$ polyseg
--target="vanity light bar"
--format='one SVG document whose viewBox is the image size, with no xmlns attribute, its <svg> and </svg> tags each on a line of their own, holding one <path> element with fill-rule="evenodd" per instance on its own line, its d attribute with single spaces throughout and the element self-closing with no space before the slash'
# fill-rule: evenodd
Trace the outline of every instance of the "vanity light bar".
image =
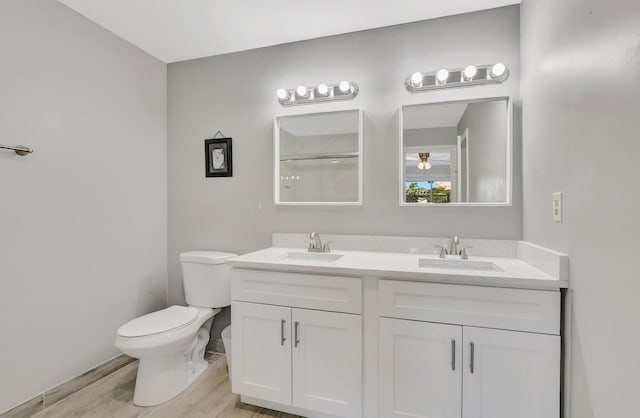
<svg viewBox="0 0 640 418">
<path fill-rule="evenodd" d="M 416 93 L 430 90 L 488 84 L 502 83 L 509 77 L 509 69 L 502 63 L 476 66 L 470 65 L 464 68 L 450 69 L 441 69 L 437 71 L 421 73 L 422 72 L 415 72 L 405 80 L 405 88 L 411 93 Z"/>
<path fill-rule="evenodd" d="M 340 83 L 328 85 L 323 83 L 313 87 L 309 87 L 301 85 L 294 89 L 287 90 L 282 88 L 277 90 L 277 96 L 280 104 L 285 107 L 292 106 L 340 100 L 352 100 L 357 96 L 359 89 L 356 83 L 347 81 L 341 81 Z"/>
</svg>

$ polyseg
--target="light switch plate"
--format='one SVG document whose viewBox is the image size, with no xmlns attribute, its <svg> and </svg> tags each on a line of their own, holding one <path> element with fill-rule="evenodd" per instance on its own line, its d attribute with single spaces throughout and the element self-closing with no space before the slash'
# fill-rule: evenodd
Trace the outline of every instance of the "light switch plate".
<svg viewBox="0 0 640 418">
<path fill-rule="evenodd" d="M 563 220 L 562 196 L 562 192 L 557 192 L 552 194 L 553 200 L 553 221 L 558 222 L 562 222 Z"/>
</svg>

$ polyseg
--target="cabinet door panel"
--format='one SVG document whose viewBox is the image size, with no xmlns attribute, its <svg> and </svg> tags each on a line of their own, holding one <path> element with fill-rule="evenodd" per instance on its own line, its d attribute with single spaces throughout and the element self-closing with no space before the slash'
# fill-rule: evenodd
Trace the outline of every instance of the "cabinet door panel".
<svg viewBox="0 0 640 418">
<path fill-rule="evenodd" d="M 465 364 L 463 382 L 463 418 L 559 418 L 560 368 L 560 336 L 467 327 L 463 327 Z M 473 373 L 470 367 L 473 357 Z"/>
<path fill-rule="evenodd" d="M 388 417 L 461 418 L 462 362 L 462 327 L 458 326 L 384 318 L 379 318 L 379 417 Z"/>
<path fill-rule="evenodd" d="M 233 338 L 232 349 L 233 372 L 232 381 L 233 392 L 287 405 L 291 405 L 291 308 L 233 301 L 232 306 L 232 334 Z"/>
<path fill-rule="evenodd" d="M 299 309 L 293 308 L 292 312 L 293 326 L 293 402 L 295 406 L 337 416 L 352 417 L 361 416 L 362 396 L 362 317 L 357 315 Z"/>
</svg>

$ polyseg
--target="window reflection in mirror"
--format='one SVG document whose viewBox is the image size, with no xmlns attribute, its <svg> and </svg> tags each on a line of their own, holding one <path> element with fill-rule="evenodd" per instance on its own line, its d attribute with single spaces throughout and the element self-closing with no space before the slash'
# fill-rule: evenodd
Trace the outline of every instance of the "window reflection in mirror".
<svg viewBox="0 0 640 418">
<path fill-rule="evenodd" d="M 510 200 L 510 114 L 508 98 L 438 103 L 404 106 L 402 110 L 402 192 L 401 203 L 406 204 L 449 204 L 454 203 L 507 204 Z"/>
</svg>

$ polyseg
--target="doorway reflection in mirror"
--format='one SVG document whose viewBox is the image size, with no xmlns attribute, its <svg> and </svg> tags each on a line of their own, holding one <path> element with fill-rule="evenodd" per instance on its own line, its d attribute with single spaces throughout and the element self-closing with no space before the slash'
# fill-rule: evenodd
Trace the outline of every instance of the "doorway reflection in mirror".
<svg viewBox="0 0 640 418">
<path fill-rule="evenodd" d="M 417 204 L 440 203 L 508 203 L 510 194 L 509 187 L 510 145 L 507 98 L 490 99 L 426 104 L 406 106 L 402 108 L 402 203 Z"/>
</svg>

